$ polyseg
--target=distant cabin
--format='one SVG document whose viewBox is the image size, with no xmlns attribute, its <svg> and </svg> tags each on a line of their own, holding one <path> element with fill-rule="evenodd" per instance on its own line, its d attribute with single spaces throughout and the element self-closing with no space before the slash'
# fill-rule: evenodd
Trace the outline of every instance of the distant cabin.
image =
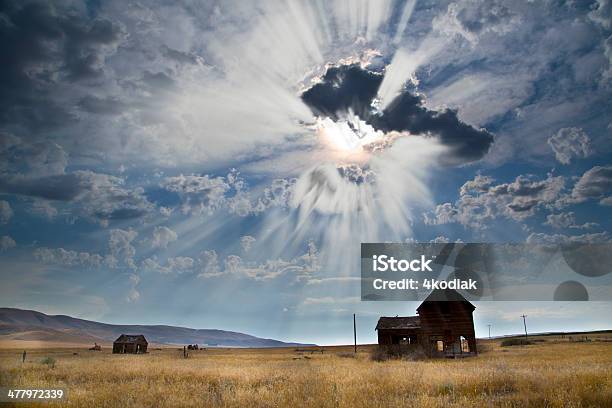
<svg viewBox="0 0 612 408">
<path fill-rule="evenodd" d="M 397 345 L 408 348 L 420 345 L 425 353 L 431 357 L 460 357 L 473 355 L 477 353 L 473 316 L 474 306 L 455 290 L 438 290 L 431 293 L 421 304 L 417 309 L 418 316 L 398 317 L 380 317 L 375 330 L 378 332 L 378 343 L 381 347 Z"/>
<path fill-rule="evenodd" d="M 122 334 L 113 344 L 113 353 L 120 354 L 139 354 L 146 353 L 147 349 L 148 343 L 144 336 L 145 335 L 130 335 Z"/>
</svg>

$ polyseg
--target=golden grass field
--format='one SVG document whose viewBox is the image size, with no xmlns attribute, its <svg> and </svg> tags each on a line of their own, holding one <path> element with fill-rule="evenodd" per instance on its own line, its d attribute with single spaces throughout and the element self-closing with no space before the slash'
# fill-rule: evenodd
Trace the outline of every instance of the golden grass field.
<svg viewBox="0 0 612 408">
<path fill-rule="evenodd" d="M 21 362 L 21 350 L 0 350 L 0 385 L 26 388 L 49 388 L 62 387 L 68 390 L 68 398 L 61 406 L 80 407 L 334 407 L 472 407 L 476 406 L 583 407 L 612 407 L 612 342 L 599 340 L 588 342 L 569 342 L 567 338 L 545 337 L 547 341 L 527 346 L 500 347 L 498 340 L 480 341 L 481 354 L 476 357 L 453 360 L 435 360 L 417 361 L 393 360 L 378 362 L 369 360 L 372 346 L 360 346 L 357 357 L 350 357 L 352 347 L 325 347 L 323 353 L 298 352 L 294 349 L 212 349 L 192 352 L 186 360 L 177 348 L 153 349 L 147 355 L 112 355 L 108 347 L 99 352 L 82 349 L 49 349 L 29 350 L 25 364 Z M 55 359 L 55 367 L 40 362 L 47 356 Z"/>
</svg>

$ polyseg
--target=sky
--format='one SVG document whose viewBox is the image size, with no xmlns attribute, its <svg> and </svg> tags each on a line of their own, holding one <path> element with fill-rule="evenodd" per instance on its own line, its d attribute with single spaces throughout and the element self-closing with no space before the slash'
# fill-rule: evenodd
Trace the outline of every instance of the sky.
<svg viewBox="0 0 612 408">
<path fill-rule="evenodd" d="M 356 312 L 359 341 L 374 342 L 377 317 L 415 314 L 416 302 L 360 302 L 360 242 L 512 242 L 523 243 L 610 242 L 612 227 L 612 5 L 610 1 L 318 1 L 258 2 L 230 1 L 26 1 L 0 1 L 0 254 L 0 305 L 115 323 L 164 324 L 232 330 L 269 338 L 336 345 L 352 342 L 352 314 Z M 522 313 L 531 331 L 610 329 L 611 302 L 540 302 L 478 302 L 475 314 L 476 336 L 508 334 L 523 332 Z"/>
</svg>

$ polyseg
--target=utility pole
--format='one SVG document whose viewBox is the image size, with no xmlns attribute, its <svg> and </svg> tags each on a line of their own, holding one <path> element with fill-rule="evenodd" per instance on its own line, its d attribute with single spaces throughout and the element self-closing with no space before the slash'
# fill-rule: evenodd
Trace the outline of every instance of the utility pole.
<svg viewBox="0 0 612 408">
<path fill-rule="evenodd" d="M 355 355 L 357 352 L 357 343 L 356 326 L 356 316 L 357 315 L 353 314 L 353 319 L 354 337 L 354 349 Z"/>
<path fill-rule="evenodd" d="M 528 337 L 526 323 L 526 319 L 527 315 L 524 314 L 520 316 L 523 318 L 525 333 L 525 339 L 527 340 Z"/>
<path fill-rule="evenodd" d="M 488 325 L 488 338 L 491 339 L 491 326 L 493 325 L 489 324 Z"/>
</svg>

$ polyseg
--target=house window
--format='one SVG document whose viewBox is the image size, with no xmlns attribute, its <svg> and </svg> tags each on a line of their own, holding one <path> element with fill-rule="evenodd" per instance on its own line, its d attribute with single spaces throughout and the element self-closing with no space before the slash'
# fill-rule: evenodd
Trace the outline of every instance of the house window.
<svg viewBox="0 0 612 408">
<path fill-rule="evenodd" d="M 467 353 L 469 353 L 470 352 L 469 343 L 467 339 L 463 336 L 460 336 L 461 347 L 461 351 Z"/>
</svg>

